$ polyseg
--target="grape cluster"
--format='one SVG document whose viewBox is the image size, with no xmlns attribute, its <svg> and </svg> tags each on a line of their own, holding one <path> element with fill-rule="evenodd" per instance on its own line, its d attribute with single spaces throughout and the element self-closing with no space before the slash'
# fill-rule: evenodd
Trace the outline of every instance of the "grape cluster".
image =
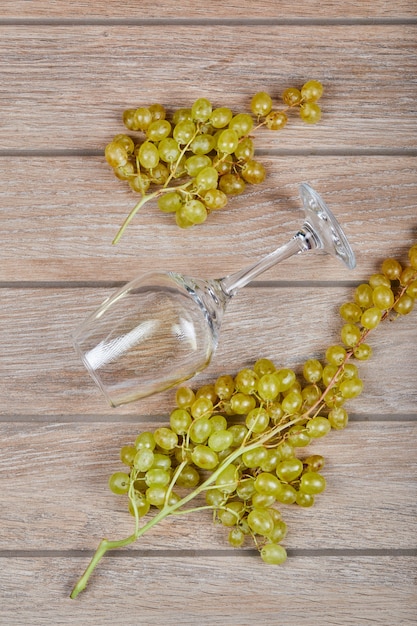
<svg viewBox="0 0 417 626">
<path fill-rule="evenodd" d="M 203 97 L 196 100 L 190 108 L 181 108 L 175 111 L 169 119 L 165 107 L 159 104 L 123 111 L 123 122 L 128 131 L 135 133 L 134 138 L 127 133 L 118 134 L 105 148 L 105 158 L 119 179 L 126 180 L 133 191 L 139 193 L 141 197 L 114 239 L 114 244 L 118 241 L 127 225 L 142 206 L 149 200 L 156 200 L 160 211 L 174 214 L 177 225 L 184 229 L 204 222 L 210 212 L 226 207 L 228 197 L 243 193 L 247 184 L 261 184 L 267 175 L 264 166 L 254 158 L 255 148 L 252 133 L 261 126 L 271 130 L 281 130 L 288 123 L 288 110 L 297 108 L 303 121 L 310 124 L 318 122 L 321 116 L 320 107 L 317 103 L 324 91 L 320 81 L 310 80 L 300 89 L 287 88 L 282 95 L 284 107 L 274 110 L 271 96 L 265 92 L 256 93 L 251 100 L 250 113 L 235 113 L 228 107 L 213 108 L 212 103 Z"/>
<path fill-rule="evenodd" d="M 75 597 L 86 585 L 90 575 L 105 552 L 130 544 L 165 517 L 205 509 L 212 510 L 215 522 L 227 528 L 229 544 L 234 547 L 241 547 L 247 538 L 252 540 L 266 564 L 282 564 L 286 559 L 286 550 L 281 544 L 288 529 L 280 510 L 283 505 L 313 506 L 316 497 L 327 487 L 322 471 L 325 461 L 322 455 L 305 451 L 309 443 L 348 425 L 348 414 L 343 404 L 361 393 L 363 388 L 357 364 L 371 356 L 371 349 L 367 341 L 369 335 L 383 320 L 408 314 L 412 310 L 417 294 L 417 243 L 408 250 L 409 264 L 405 267 L 391 257 L 382 262 L 380 270 L 355 289 L 352 300 L 340 306 L 342 325 L 339 343 L 328 348 L 322 361 L 310 357 L 299 371 L 278 367 L 268 358 L 260 358 L 251 368 L 245 367 L 233 376 L 226 374 L 195 391 L 185 385 L 176 390 L 176 405 L 170 415 L 169 424 L 139 434 L 134 443 L 121 448 L 120 459 L 128 467 L 123 471 L 117 471 L 109 478 L 109 487 L 115 494 L 127 494 L 129 510 L 135 518 L 136 530 L 130 537 L 117 541 L 102 540 L 89 566 L 74 588 L 71 597 Z M 192 508 L 186 508 L 193 499 L 198 503 Z M 139 520 L 144 517 L 146 522 L 140 527 Z"/>
</svg>

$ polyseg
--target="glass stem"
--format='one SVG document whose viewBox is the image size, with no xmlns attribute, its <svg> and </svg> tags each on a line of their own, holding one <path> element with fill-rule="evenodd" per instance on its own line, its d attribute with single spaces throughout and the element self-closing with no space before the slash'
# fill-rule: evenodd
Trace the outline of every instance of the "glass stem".
<svg viewBox="0 0 417 626">
<path fill-rule="evenodd" d="M 241 288 L 245 286 L 262 273 L 276 264 L 290 257 L 305 251 L 316 248 L 317 244 L 312 233 L 307 229 L 301 230 L 286 244 L 278 248 L 256 263 L 237 272 L 223 278 L 219 282 L 221 287 L 225 294 L 231 297 Z"/>
</svg>

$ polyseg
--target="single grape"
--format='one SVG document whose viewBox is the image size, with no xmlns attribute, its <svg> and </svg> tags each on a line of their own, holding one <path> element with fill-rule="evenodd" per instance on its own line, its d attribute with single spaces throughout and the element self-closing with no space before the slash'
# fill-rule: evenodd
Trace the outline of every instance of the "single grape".
<svg viewBox="0 0 417 626">
<path fill-rule="evenodd" d="M 172 117 L 172 123 L 175 127 L 179 122 L 184 121 L 192 121 L 192 117 L 191 108 L 179 108 L 174 111 Z"/>
<path fill-rule="evenodd" d="M 171 137 L 166 137 L 160 141 L 158 145 L 158 149 L 159 155 L 161 160 L 167 163 L 173 163 L 177 161 L 180 157 L 181 152 L 179 147 L 176 141 Z"/>
<path fill-rule="evenodd" d="M 318 471 L 324 467 L 325 461 L 323 456 L 322 455 L 314 454 L 315 455 L 311 455 L 305 459 L 304 458 L 304 463 L 310 471 Z"/>
<path fill-rule="evenodd" d="M 280 130 L 284 128 L 288 121 L 287 115 L 283 112 L 275 111 L 271 111 L 265 119 L 265 123 L 266 127 L 270 130 Z"/>
<path fill-rule="evenodd" d="M 239 141 L 239 136 L 235 129 L 228 128 L 220 133 L 217 140 L 217 150 L 221 153 L 226 154 L 230 154 L 234 153 L 238 145 Z"/>
<path fill-rule="evenodd" d="M 277 565 L 284 563 L 287 558 L 287 553 L 284 547 L 276 543 L 271 542 L 264 545 L 261 550 L 260 554 L 262 559 L 266 564 Z"/>
<path fill-rule="evenodd" d="M 198 467 L 207 470 L 211 470 L 217 467 L 219 460 L 216 452 L 212 450 L 207 446 L 199 444 L 192 450 L 191 457 L 194 464 Z"/>
<path fill-rule="evenodd" d="M 206 191 L 203 196 L 203 200 L 206 207 L 210 210 L 217 210 L 221 209 L 225 207 L 227 203 L 227 197 L 225 193 L 219 189 L 213 188 Z"/>
<path fill-rule="evenodd" d="M 157 202 L 158 206 L 161 211 L 166 213 L 175 212 L 180 209 L 183 204 L 183 200 L 181 194 L 175 191 L 173 191 L 164 194 L 158 198 Z"/>
<path fill-rule="evenodd" d="M 277 493 L 281 490 L 281 483 L 275 474 L 267 472 L 263 472 L 258 474 L 255 480 L 255 489 L 258 493 L 266 495 L 270 495 L 275 497 Z"/>
<path fill-rule="evenodd" d="M 185 169 L 189 176 L 193 178 L 196 177 L 199 172 L 204 169 L 211 166 L 212 162 L 209 156 L 205 155 L 193 155 L 186 158 L 185 163 Z"/>
<path fill-rule="evenodd" d="M 257 387 L 257 392 L 262 399 L 266 401 L 274 401 L 278 397 L 280 390 L 280 381 L 276 372 L 264 374 L 259 380 Z"/>
<path fill-rule="evenodd" d="M 205 98 L 198 98 L 193 104 L 191 108 L 191 114 L 193 119 L 200 122 L 205 122 L 210 119 L 210 117 L 212 114 L 212 106 L 209 100 Z"/>
<path fill-rule="evenodd" d="M 176 142 L 180 145 L 185 145 L 189 143 L 193 139 L 196 134 L 196 127 L 194 123 L 190 120 L 182 120 L 176 125 L 173 130 L 173 137 Z"/>
<path fill-rule="evenodd" d="M 283 504 L 291 504 L 295 503 L 297 496 L 297 491 L 292 485 L 288 484 L 282 484 L 281 489 L 276 496 L 277 501 Z"/>
<path fill-rule="evenodd" d="M 268 413 L 263 407 L 258 407 L 251 410 L 247 415 L 245 422 L 247 428 L 253 432 L 258 434 L 264 432 L 268 428 L 270 419 Z"/>
<path fill-rule="evenodd" d="M 228 541 L 231 546 L 237 548 L 242 546 L 244 542 L 245 538 L 245 534 L 243 532 L 240 527 L 235 527 L 230 530 L 228 537 Z"/>
<path fill-rule="evenodd" d="M 179 387 L 176 392 L 176 403 L 178 407 L 186 409 L 191 407 L 195 400 L 195 393 L 191 388 L 187 387 Z"/>
<path fill-rule="evenodd" d="M 154 461 L 154 453 L 151 449 L 147 448 L 140 448 L 136 453 L 134 459 L 134 467 L 141 472 L 145 472 L 152 468 Z"/>
<path fill-rule="evenodd" d="M 190 489 L 195 487 L 199 484 L 200 480 L 200 475 L 197 469 L 192 465 L 185 465 L 178 476 L 176 483 L 179 487 L 189 488 Z"/>
<path fill-rule="evenodd" d="M 233 443 L 233 435 L 230 431 L 226 430 L 217 430 L 210 435 L 208 441 L 208 446 L 216 452 L 220 452 L 225 450 L 229 448 Z"/>
<path fill-rule="evenodd" d="M 296 88 L 291 87 L 286 89 L 283 93 L 282 98 L 284 103 L 290 107 L 299 105 L 301 103 L 302 97 L 300 90 Z"/>
<path fill-rule="evenodd" d="M 254 397 L 248 394 L 237 392 L 232 396 L 230 401 L 232 410 L 234 414 L 243 415 L 249 413 L 256 405 L 256 401 Z"/>
<path fill-rule="evenodd" d="M 155 440 L 154 433 L 148 431 L 144 431 L 138 435 L 135 441 L 135 448 L 138 450 L 142 448 L 148 448 L 154 450 L 156 446 L 156 442 Z"/>
<path fill-rule="evenodd" d="M 271 111 L 272 107 L 272 100 L 271 96 L 267 93 L 263 91 L 257 93 L 252 97 L 250 107 L 253 114 L 259 116 L 265 116 Z"/>
<path fill-rule="evenodd" d="M 178 435 L 169 428 L 165 427 L 160 427 L 154 431 L 154 438 L 156 443 L 161 449 L 166 450 L 173 450 L 178 444 Z"/>
<path fill-rule="evenodd" d="M 348 415 L 345 409 L 341 407 L 335 407 L 329 411 L 328 416 L 328 420 L 332 428 L 336 430 L 342 430 L 347 426 L 348 422 Z"/>
<path fill-rule="evenodd" d="M 361 344 L 355 347 L 354 346 L 353 352 L 354 356 L 359 360 L 367 360 L 372 354 L 372 350 L 371 346 L 365 343 L 361 343 Z"/>
<path fill-rule="evenodd" d="M 302 120 L 306 123 L 310 124 L 314 124 L 320 121 L 321 117 L 321 111 L 320 106 L 313 102 L 306 102 L 300 106 L 300 116 Z"/>
<path fill-rule="evenodd" d="M 309 434 L 307 430 L 304 426 L 296 424 L 291 427 L 288 432 L 288 442 L 293 448 L 300 447 L 304 447 L 309 444 L 311 439 Z"/>
<path fill-rule="evenodd" d="M 311 495 L 318 494 L 325 490 L 326 484 L 326 480 L 322 475 L 317 472 L 307 471 L 301 477 L 299 489 L 304 493 Z"/>
<path fill-rule="evenodd" d="M 134 113 L 134 123 L 137 130 L 146 131 L 153 119 L 151 111 L 145 107 L 139 107 Z"/>
<path fill-rule="evenodd" d="M 234 155 L 238 161 L 242 162 L 246 162 L 253 158 L 255 151 L 253 140 L 249 137 L 245 137 L 239 141 L 238 145 L 234 151 Z"/>
<path fill-rule="evenodd" d="M 355 303 L 351 302 L 346 303 L 342 304 L 339 310 L 341 316 L 346 322 L 351 323 L 355 323 L 359 321 L 362 314 L 361 306 Z"/>
<path fill-rule="evenodd" d="M 146 130 L 147 139 L 153 142 L 158 142 L 170 136 L 171 130 L 171 125 L 169 121 L 165 119 L 151 122 Z"/>
<path fill-rule="evenodd" d="M 165 486 L 169 484 L 171 477 L 170 472 L 165 470 L 161 468 L 150 468 L 145 475 L 145 481 L 148 486 Z"/>
<path fill-rule="evenodd" d="M 302 473 L 303 469 L 303 464 L 301 460 L 295 457 L 281 461 L 277 466 L 276 473 L 279 479 L 285 482 L 290 482 L 296 479 Z"/>
<path fill-rule="evenodd" d="M 213 403 L 211 399 L 204 397 L 198 397 L 191 406 L 191 414 L 194 419 L 202 418 L 203 416 L 209 418 L 213 411 Z"/>
<path fill-rule="evenodd" d="M 195 179 L 195 183 L 198 191 L 201 192 L 207 191 L 211 189 L 217 189 L 218 177 L 218 173 L 214 167 L 210 166 L 206 167 L 199 171 Z"/>
<path fill-rule="evenodd" d="M 405 293 L 398 299 L 394 306 L 394 311 L 400 315 L 405 315 L 411 312 L 414 306 L 414 298 L 409 295 Z"/>
<path fill-rule="evenodd" d="M 121 144 L 116 141 L 112 141 L 106 145 L 105 150 L 105 157 L 107 162 L 110 166 L 114 168 L 118 167 L 125 166 L 128 161 L 128 154 L 125 147 Z"/>
<path fill-rule="evenodd" d="M 142 166 L 147 169 L 155 168 L 158 164 L 160 159 L 158 149 L 153 143 L 149 141 L 144 141 L 141 145 L 139 149 L 138 156 L 139 161 Z"/>
<path fill-rule="evenodd" d="M 217 487 L 222 493 L 227 494 L 232 494 L 236 489 L 238 485 L 239 481 L 239 472 L 237 466 L 232 463 L 221 472 L 217 478 L 215 483 Z"/>
<path fill-rule="evenodd" d="M 346 349 L 342 346 L 334 345 L 329 347 L 326 351 L 326 360 L 332 365 L 339 366 L 345 361 L 346 357 Z"/>
<path fill-rule="evenodd" d="M 322 416 L 316 416 L 310 420 L 306 425 L 306 429 L 309 436 L 313 438 L 318 438 L 326 435 L 331 429 L 331 425 L 329 421 L 326 417 Z"/>
<path fill-rule="evenodd" d="M 136 131 L 139 130 L 138 126 L 136 125 L 135 116 L 136 110 L 134 109 L 125 109 L 127 110 L 123 111 L 122 118 L 123 123 L 128 130 Z"/>
<path fill-rule="evenodd" d="M 243 137 L 249 134 L 252 129 L 254 124 L 253 119 L 249 114 L 244 113 L 240 113 L 235 115 L 229 123 L 229 129 L 230 129 L 236 132 L 239 138 Z"/>
<path fill-rule="evenodd" d="M 371 307 L 373 304 L 373 290 L 368 283 L 363 283 L 356 288 L 354 294 L 355 303 L 363 309 Z"/>
<path fill-rule="evenodd" d="M 136 452 L 137 452 L 135 447 L 126 445 L 121 448 L 120 453 L 120 460 L 125 464 L 129 466 L 133 466 L 134 456 L 135 458 Z"/>
<path fill-rule="evenodd" d="M 378 309 L 384 310 L 388 309 L 392 307 L 394 303 L 394 295 L 390 287 L 383 285 L 379 285 L 374 288 L 373 293 L 373 302 Z"/>
<path fill-rule="evenodd" d="M 310 80 L 305 83 L 301 89 L 301 95 L 303 99 L 308 102 L 315 102 L 321 98 L 323 93 L 323 86 L 320 81 L 314 80 Z"/>
<path fill-rule="evenodd" d="M 199 444 L 201 443 L 205 443 L 211 434 L 212 432 L 212 426 L 209 417 L 203 416 L 193 421 L 189 428 L 189 436 L 192 442 Z"/>
<path fill-rule="evenodd" d="M 124 472 L 114 472 L 110 477 L 108 482 L 110 490 L 114 493 L 118 495 L 124 494 L 128 492 L 130 484 L 130 478 L 128 474 Z"/>
<path fill-rule="evenodd" d="M 192 141 L 190 145 L 190 150 L 195 154 L 207 154 L 211 152 L 215 148 L 216 142 L 215 138 L 209 134 L 198 134 Z"/>
<path fill-rule="evenodd" d="M 352 347 L 356 345 L 360 340 L 361 336 L 361 332 L 358 326 L 349 322 L 348 324 L 344 324 L 341 330 L 341 338 L 344 344 L 348 347 Z"/>
<path fill-rule="evenodd" d="M 301 409 L 302 403 L 302 396 L 300 391 L 295 390 L 288 393 L 282 400 L 281 404 L 283 411 L 287 414 L 292 415 L 296 413 Z"/>
<path fill-rule="evenodd" d="M 240 391 L 247 394 L 254 392 L 257 388 L 258 380 L 258 376 L 255 371 L 248 368 L 244 368 L 238 372 L 234 380 L 236 390 Z"/>
<path fill-rule="evenodd" d="M 245 451 L 242 455 L 242 461 L 246 467 L 251 468 L 255 468 L 261 465 L 261 463 L 265 461 L 268 456 L 268 450 L 264 446 L 260 446 L 254 449 Z"/>
<path fill-rule="evenodd" d="M 171 412 L 170 417 L 170 427 L 172 431 L 179 435 L 185 434 L 188 430 L 192 422 L 191 416 L 187 410 L 178 408 Z"/>
<path fill-rule="evenodd" d="M 233 116 L 233 112 L 229 108 L 225 107 L 220 107 L 213 110 L 210 117 L 210 121 L 213 127 L 217 129 L 221 129 L 227 127 Z"/>
<path fill-rule="evenodd" d="M 314 495 L 312 494 L 308 494 L 302 491 L 298 491 L 296 494 L 296 498 L 295 502 L 300 506 L 306 508 L 308 508 L 314 505 Z"/>
<path fill-rule="evenodd" d="M 322 376 L 323 367 L 321 363 L 316 359 L 309 359 L 304 363 L 303 370 L 303 375 L 306 381 L 310 383 L 316 383 L 320 381 Z"/>
<path fill-rule="evenodd" d="M 260 162 L 253 160 L 248 160 L 245 164 L 241 170 L 241 175 L 245 181 L 251 184 L 259 184 L 263 182 L 266 176 L 266 171 L 264 167 Z"/>
<path fill-rule="evenodd" d="M 254 533 L 264 536 L 267 536 L 273 529 L 274 524 L 271 516 L 266 509 L 254 509 L 247 515 L 247 521 L 250 528 Z"/>
<path fill-rule="evenodd" d="M 361 322 L 362 326 L 368 329 L 373 329 L 377 327 L 381 320 L 382 314 L 381 309 L 377 307 L 370 307 L 364 311 L 361 317 Z"/>
<path fill-rule="evenodd" d="M 339 384 L 339 388 L 341 393 L 343 397 L 349 399 L 354 398 L 360 394 L 363 389 L 363 385 L 362 381 L 358 378 L 352 378 L 350 379 L 344 380 Z"/>
</svg>

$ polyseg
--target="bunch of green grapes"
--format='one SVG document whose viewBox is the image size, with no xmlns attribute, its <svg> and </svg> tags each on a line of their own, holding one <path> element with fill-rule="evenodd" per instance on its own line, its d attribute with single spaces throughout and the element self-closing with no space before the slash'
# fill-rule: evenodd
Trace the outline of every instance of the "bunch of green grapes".
<svg viewBox="0 0 417 626">
<path fill-rule="evenodd" d="M 341 305 L 340 314 L 343 322 L 339 342 L 327 348 L 323 361 L 312 358 L 307 360 L 298 374 L 292 369 L 277 366 L 267 358 L 258 359 L 251 368 L 242 368 L 236 375 L 222 374 L 214 382 L 194 390 L 185 385 L 176 390 L 176 405 L 169 417 L 169 424 L 139 434 L 134 443 L 121 448 L 120 457 L 127 469 L 113 473 L 109 480 L 109 488 L 116 494 L 127 495 L 127 505 L 135 520 L 135 532 L 128 538 L 117 541 L 102 541 L 88 568 L 75 587 L 71 597 L 75 597 L 86 585 L 90 575 L 105 552 L 132 543 L 162 519 L 172 514 L 179 515 L 198 510 L 211 510 L 215 521 L 226 528 L 230 545 L 239 548 L 249 539 L 256 547 L 265 563 L 282 564 L 288 556 L 282 542 L 288 529 L 281 512 L 282 504 L 311 507 L 327 485 L 322 471 L 325 463 L 323 456 L 305 452 L 309 443 L 326 435 L 333 430 L 343 430 L 349 422 L 344 403 L 362 393 L 363 385 L 357 365 L 372 355 L 368 337 L 381 321 L 410 313 L 417 297 L 417 243 L 409 251 L 409 263 L 405 268 L 394 258 L 385 259 L 378 273 L 355 289 L 352 300 Z M 140 518 L 146 519 L 141 527 Z"/>
<path fill-rule="evenodd" d="M 128 130 L 136 134 L 132 136 L 125 133 L 119 134 L 105 147 L 105 158 L 119 179 L 126 180 L 133 191 L 139 193 L 141 198 L 132 210 L 113 241 L 116 243 L 135 214 L 149 200 L 156 199 L 159 209 L 166 213 L 173 213 L 178 227 L 186 228 L 205 222 L 209 213 L 226 207 L 228 196 L 240 195 L 248 184 L 258 184 L 264 181 L 266 174 L 264 166 L 254 158 L 255 148 L 251 133 L 262 126 L 272 130 L 281 130 L 288 123 L 288 110 L 298 108 L 302 120 L 310 124 L 318 122 L 321 116 L 320 107 L 317 103 L 324 91 L 320 81 L 310 80 L 301 89 L 287 88 L 282 95 L 284 106 L 281 110 L 274 110 L 271 96 L 263 91 L 255 94 L 251 100 L 250 113 L 235 113 L 228 107 L 213 108 L 212 103 L 206 98 L 198 98 L 190 108 L 177 109 L 168 120 L 166 109 L 160 104 L 125 110 L 122 121 Z"/>
</svg>

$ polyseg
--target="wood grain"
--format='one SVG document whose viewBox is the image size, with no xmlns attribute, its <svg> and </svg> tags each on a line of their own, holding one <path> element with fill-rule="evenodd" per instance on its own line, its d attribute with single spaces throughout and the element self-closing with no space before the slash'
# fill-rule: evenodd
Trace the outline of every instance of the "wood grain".
<svg viewBox="0 0 417 626">
<path fill-rule="evenodd" d="M 189 105 L 203 93 L 217 106 L 231 106 L 237 110 L 248 107 L 251 96 L 259 90 L 268 90 L 276 100 L 287 86 L 301 86 L 307 79 L 320 77 L 327 91 L 322 103 L 324 121 L 312 128 L 295 119 L 290 130 L 282 131 L 277 139 L 274 133 L 261 133 L 260 145 L 266 149 L 288 150 L 297 147 L 305 151 L 382 151 L 415 150 L 416 113 L 414 108 L 417 25 L 300 26 L 208 26 L 202 26 L 41 26 L 0 27 L 3 68 L 2 73 L 0 145 L 2 150 L 20 151 L 98 150 L 118 132 L 123 109 L 160 102 L 169 109 Z"/>
<path fill-rule="evenodd" d="M 327 488 L 312 508 L 282 507 L 288 526 L 288 561 L 280 568 L 266 568 L 249 545 L 237 551 L 228 546 L 224 529 L 213 525 L 205 512 L 163 521 L 135 545 L 103 560 L 87 591 L 74 603 L 67 596 L 102 536 L 118 537 L 131 532 L 133 526 L 124 501 L 108 492 L 107 475 L 120 468 L 119 449 L 140 431 L 165 424 L 173 404 L 173 389 L 116 410 L 107 406 L 77 358 L 71 344 L 71 330 L 117 286 L 149 269 L 168 269 L 208 278 L 234 272 L 284 243 L 302 224 L 298 184 L 307 180 L 320 192 L 343 225 L 357 255 L 357 268 L 351 273 L 333 259 L 317 256 L 296 257 L 270 270 L 234 298 L 226 311 L 218 350 L 210 366 L 192 382 L 194 387 L 211 382 L 221 373 L 233 373 L 262 355 L 298 371 L 309 356 L 321 358 L 326 347 L 339 341 L 338 306 L 391 255 L 405 261 L 408 247 L 417 240 L 416 102 L 417 19 L 415 2 L 308 0 L 301 3 L 283 1 L 178 2 L 61 0 L 3 0 L 0 15 L 0 459 L 0 623 L 9 626 L 103 625 L 302 626 L 416 625 L 416 449 L 417 399 L 416 312 L 382 326 L 370 336 L 374 358 L 359 365 L 365 386 L 362 396 L 345 404 L 350 413 L 349 427 L 316 442 L 307 450 L 325 454 Z M 322 122 L 310 128 L 294 115 L 282 133 L 260 131 L 256 136 L 258 155 L 269 171 L 265 183 L 230 201 L 226 210 L 213 214 L 203 227 L 181 231 L 153 205 L 142 209 L 117 247 L 110 243 L 136 197 L 112 174 L 103 159 L 104 144 L 122 130 L 121 113 L 127 107 L 161 101 L 170 112 L 205 94 L 216 104 L 244 111 L 256 90 L 269 90 L 278 104 L 283 89 L 316 77 L 325 84 Z"/>
</svg>

